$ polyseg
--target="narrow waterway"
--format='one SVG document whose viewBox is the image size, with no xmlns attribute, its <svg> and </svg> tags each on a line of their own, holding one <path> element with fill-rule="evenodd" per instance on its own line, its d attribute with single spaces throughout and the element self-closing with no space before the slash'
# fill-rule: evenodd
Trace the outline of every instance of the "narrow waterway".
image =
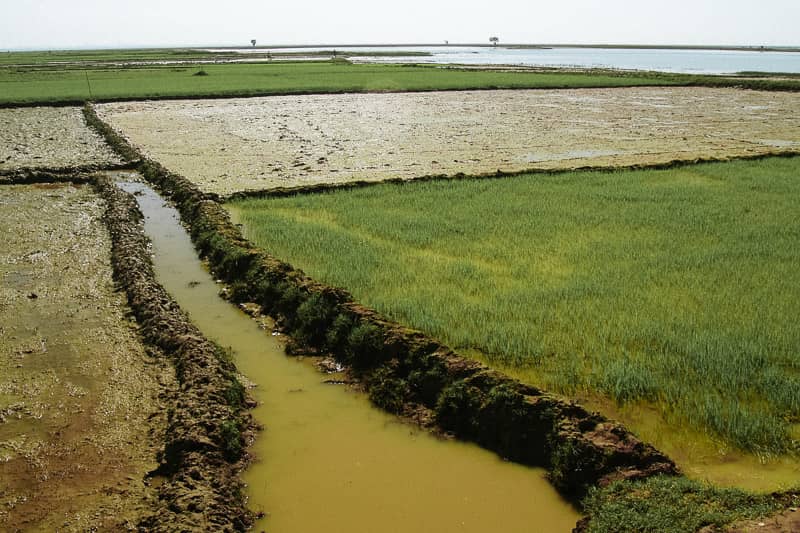
<svg viewBox="0 0 800 533">
<path fill-rule="evenodd" d="M 562 499 L 545 479 L 543 471 L 504 461 L 495 455 L 471 444 L 439 439 L 372 407 L 366 398 L 342 385 L 325 384 L 332 377 L 318 372 L 307 360 L 285 357 L 280 339 L 259 327 L 254 320 L 218 296 L 220 287 L 203 267 L 175 211 L 145 184 L 125 181 L 119 186 L 135 195 L 145 216 L 145 230 L 152 241 L 157 278 L 207 337 L 232 350 L 239 370 L 257 386 L 251 392 L 260 404 L 252 413 L 264 428 L 251 450 L 257 459 L 244 475 L 251 509 L 266 513 L 254 529 L 277 533 L 325 531 L 329 533 L 390 532 L 570 532 L 580 514 Z"/>
</svg>

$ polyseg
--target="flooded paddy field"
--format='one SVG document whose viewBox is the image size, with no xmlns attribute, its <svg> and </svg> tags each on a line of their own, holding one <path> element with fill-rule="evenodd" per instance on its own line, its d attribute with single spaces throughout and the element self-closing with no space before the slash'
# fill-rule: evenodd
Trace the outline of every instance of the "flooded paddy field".
<svg viewBox="0 0 800 533">
<path fill-rule="evenodd" d="M 95 529 L 118 530 L 133 526 L 152 505 L 154 495 L 144 481 L 146 473 L 156 467 L 157 443 L 162 443 L 167 414 L 160 394 L 173 388 L 173 374 L 149 356 L 139 340 L 137 327 L 130 317 L 123 296 L 115 292 L 110 263 L 110 239 L 101 219 L 105 205 L 88 186 L 59 185 L 0 186 L 0 231 L 3 235 L 0 251 L 0 524 L 12 530 L 86 531 Z M 10 132 L 2 128 L 0 136 L 8 136 Z"/>
<path fill-rule="evenodd" d="M 120 160 L 98 135 L 86 127 L 80 107 L 32 107 L 0 109 L 0 173 L 25 168 L 41 168 L 54 169 L 119 164 Z"/>
<path fill-rule="evenodd" d="M 703 158 L 724 158 L 800 150 L 800 94 L 704 88 L 626 88 L 614 89 L 539 90 L 291 96 L 203 101 L 197 100 L 98 104 L 98 114 L 150 157 L 195 182 L 203 191 L 226 195 L 237 191 L 363 180 L 407 179 L 428 175 L 474 174 L 597 166 L 645 165 Z"/>
</svg>

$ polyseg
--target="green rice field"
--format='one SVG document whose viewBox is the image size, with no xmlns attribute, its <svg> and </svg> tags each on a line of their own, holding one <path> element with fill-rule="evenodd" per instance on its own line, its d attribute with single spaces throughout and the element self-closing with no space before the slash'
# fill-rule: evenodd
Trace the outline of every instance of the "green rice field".
<svg viewBox="0 0 800 533">
<path fill-rule="evenodd" d="M 676 85 L 679 81 L 657 75 L 559 72 L 507 72 L 446 69 L 428 66 L 351 64 L 345 61 L 247 63 L 225 64 L 102 67 L 87 65 L 80 67 L 0 67 L 0 104 L 52 103 L 70 101 L 219 96 L 250 96 L 276 94 L 378 91 L 440 90 L 506 88 L 617 87 L 651 85 Z M 194 76 L 202 70 L 206 75 Z"/>
<path fill-rule="evenodd" d="M 664 170 L 582 172 L 527 175 L 509 178 L 406 182 L 273 199 L 244 199 L 229 204 L 250 239 L 319 280 L 349 289 L 357 299 L 393 318 L 433 335 L 465 353 L 474 353 L 497 365 L 524 369 L 540 386 L 565 393 L 598 392 L 620 403 L 641 402 L 656 406 L 666 417 L 705 431 L 741 449 L 766 456 L 796 452 L 800 413 L 800 157 L 694 165 Z"/>
</svg>

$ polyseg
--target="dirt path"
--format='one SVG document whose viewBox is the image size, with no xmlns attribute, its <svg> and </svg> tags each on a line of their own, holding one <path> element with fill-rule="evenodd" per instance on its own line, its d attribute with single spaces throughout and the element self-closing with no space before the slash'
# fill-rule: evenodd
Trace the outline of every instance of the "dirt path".
<svg viewBox="0 0 800 533">
<path fill-rule="evenodd" d="M 144 482 L 145 473 L 156 467 L 156 452 L 163 439 L 166 413 L 156 414 L 162 406 L 158 391 L 173 388 L 173 373 L 148 356 L 138 339 L 137 328 L 128 315 L 123 296 L 115 292 L 111 276 L 109 236 L 101 220 L 103 204 L 86 185 L 0 186 L 0 229 L 3 235 L 0 255 L 0 475 L 0 529 L 82 531 L 94 529 L 119 530 L 134 526 L 142 513 L 152 507 L 153 492 Z"/>
<path fill-rule="evenodd" d="M 800 94 L 702 88 L 628 88 L 612 89 L 497 91 L 289 96 L 244 99 L 122 103 L 97 105 L 99 116 L 112 124 L 148 155 L 174 171 L 194 180 L 202 190 L 225 195 L 236 191 L 326 183 L 463 173 L 473 174 L 530 169 L 560 169 L 590 165 L 615 166 L 749 155 L 800 150 Z"/>
<path fill-rule="evenodd" d="M 0 109 L 0 172 L 14 170 L 26 167 L 37 168 L 45 167 L 51 169 L 82 166 L 115 164 L 120 162 L 119 158 L 103 143 L 102 139 L 86 126 L 79 107 L 36 107 L 32 108 Z"/>
</svg>

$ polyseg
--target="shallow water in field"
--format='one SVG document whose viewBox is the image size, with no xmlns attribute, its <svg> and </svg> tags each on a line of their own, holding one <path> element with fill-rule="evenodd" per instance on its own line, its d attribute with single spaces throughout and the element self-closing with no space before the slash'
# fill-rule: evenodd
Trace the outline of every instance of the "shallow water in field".
<svg viewBox="0 0 800 533">
<path fill-rule="evenodd" d="M 245 314 L 217 296 L 220 288 L 204 269 L 177 218 L 177 213 L 142 183 L 124 183 L 122 188 L 135 193 L 146 218 L 145 229 L 152 240 L 157 277 L 207 337 L 232 350 L 239 370 L 257 385 L 251 392 L 260 404 L 252 413 L 265 428 L 251 449 L 257 460 L 245 473 L 250 507 L 266 514 L 255 527 L 275 532 L 401 532 L 570 531 L 580 515 L 560 497 L 544 477 L 544 471 L 510 463 L 474 445 L 439 439 L 370 406 L 365 396 L 344 386 L 323 383 L 337 376 L 320 374 L 307 360 L 285 357 L 280 337 L 271 335 Z"/>
</svg>

